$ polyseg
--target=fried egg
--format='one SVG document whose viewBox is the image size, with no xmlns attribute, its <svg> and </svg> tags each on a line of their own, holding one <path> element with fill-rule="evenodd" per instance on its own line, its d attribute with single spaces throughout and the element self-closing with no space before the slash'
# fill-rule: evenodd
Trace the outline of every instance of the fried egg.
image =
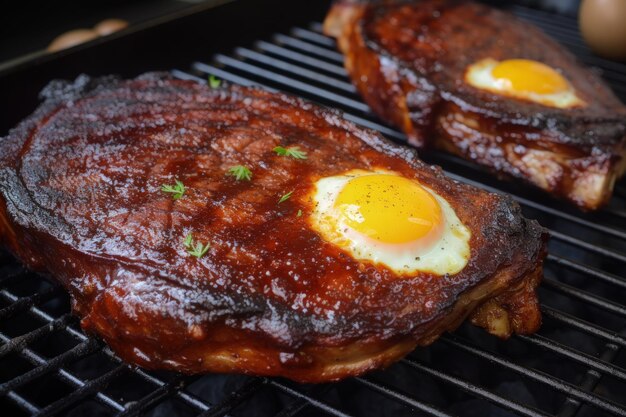
<svg viewBox="0 0 626 417">
<path fill-rule="evenodd" d="M 522 59 L 512 59 L 501 61 L 487 58 L 470 65 L 467 69 L 465 75 L 465 82 L 477 88 L 487 90 L 498 94 L 532 101 L 543 105 L 560 108 L 571 108 L 585 105 L 584 101 L 577 96 L 575 90 L 565 77 L 556 70 L 549 66 L 537 61 Z"/>
<path fill-rule="evenodd" d="M 449 203 L 434 191 L 416 181 L 390 171 L 380 170 L 372 171 L 352 170 L 340 175 L 318 179 L 312 197 L 315 207 L 310 217 L 311 226 L 327 241 L 348 252 L 354 259 L 365 260 L 384 265 L 399 275 L 406 275 L 424 272 L 440 275 L 457 273 L 465 267 L 470 256 L 469 241 L 472 233 L 462 223 Z"/>
</svg>

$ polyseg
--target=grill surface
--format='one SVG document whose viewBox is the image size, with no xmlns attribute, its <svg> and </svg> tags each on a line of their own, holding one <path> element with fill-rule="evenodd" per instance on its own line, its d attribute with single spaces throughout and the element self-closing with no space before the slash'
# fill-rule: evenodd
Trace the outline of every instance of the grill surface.
<svg viewBox="0 0 626 417">
<path fill-rule="evenodd" d="M 419 349 L 389 369 L 335 384 L 311 386 L 295 384 L 284 380 L 227 375 L 185 377 L 170 373 L 147 372 L 124 365 L 103 343 L 82 333 L 70 312 L 67 294 L 52 281 L 24 270 L 7 254 L 0 253 L 0 410 L 2 415 L 182 415 L 186 416 L 251 415 L 303 416 L 308 415 L 395 415 L 463 415 L 584 416 L 612 414 L 626 416 L 626 277 L 626 183 L 618 184 L 611 205 L 599 213 L 584 215 L 553 201 L 540 192 L 517 184 L 499 182 L 469 162 L 435 152 L 423 156 L 429 162 L 441 165 L 452 178 L 491 190 L 509 192 L 519 201 L 528 217 L 536 218 L 552 232 L 541 295 L 544 324 L 538 335 L 518 336 L 504 343 L 469 325 L 463 325 L 455 334 L 444 336 L 431 347 Z M 173 70 L 177 77 L 204 81 L 210 73 L 233 83 L 254 84 L 299 95 L 346 112 L 346 118 L 402 142 L 405 136 L 378 121 L 358 96 L 346 76 L 333 39 L 323 36 L 318 22 L 270 37 L 194 64 L 187 71 Z M 626 66 L 591 56 L 579 37 L 575 20 L 515 6 L 513 13 L 538 25 L 580 57 L 582 61 L 599 69 L 621 99 L 626 102 Z"/>
</svg>

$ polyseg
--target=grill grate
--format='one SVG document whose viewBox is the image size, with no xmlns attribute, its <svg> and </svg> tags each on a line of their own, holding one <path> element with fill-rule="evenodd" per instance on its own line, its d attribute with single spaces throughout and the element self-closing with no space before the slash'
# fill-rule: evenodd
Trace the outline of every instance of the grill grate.
<svg viewBox="0 0 626 417">
<path fill-rule="evenodd" d="M 57 284 L 23 270 L 9 255 L 0 253 L 0 407 L 5 415 L 82 415 L 89 409 L 88 415 L 188 415 L 192 416 L 258 415 L 297 416 L 316 415 L 423 415 L 442 416 L 461 415 L 584 416 L 607 414 L 626 416 L 626 278 L 622 277 L 626 261 L 626 183 L 619 184 L 609 207 L 599 213 L 585 215 L 546 198 L 541 192 L 516 184 L 500 183 L 471 163 L 450 155 L 434 152 L 424 156 L 427 161 L 441 165 L 450 177 L 496 192 L 509 192 L 522 206 L 525 213 L 550 229 L 552 238 L 540 293 L 545 324 L 537 335 L 515 337 L 503 343 L 466 324 L 453 335 L 446 335 L 429 348 L 419 349 L 389 369 L 335 384 L 308 386 L 277 379 L 214 375 L 187 378 L 173 373 L 149 372 L 124 365 L 102 342 L 84 335 L 78 327 L 78 320 L 69 314 L 69 299 Z M 342 56 L 335 50 L 335 41 L 322 35 L 319 22 L 304 28 L 294 28 L 287 34 L 278 34 L 247 47 L 238 47 L 230 54 L 217 54 L 206 62 L 194 62 L 189 71 L 173 70 L 177 77 L 202 81 L 211 73 L 232 83 L 261 85 L 273 90 L 287 91 L 344 111 L 348 120 L 377 130 L 393 140 L 404 141 L 403 134 L 381 123 L 358 97 L 342 66 Z M 597 67 L 622 100 L 626 102 L 626 65 L 603 60 L 590 54 L 582 43 L 573 19 L 515 6 L 510 9 L 522 18 L 531 21 L 568 47 L 586 63 Z"/>
</svg>

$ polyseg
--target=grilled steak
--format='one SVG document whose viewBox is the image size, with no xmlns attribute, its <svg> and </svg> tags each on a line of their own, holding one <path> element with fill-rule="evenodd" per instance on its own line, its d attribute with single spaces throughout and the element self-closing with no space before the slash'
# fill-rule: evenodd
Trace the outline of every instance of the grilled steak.
<svg viewBox="0 0 626 417">
<path fill-rule="evenodd" d="M 325 22 L 325 32 L 338 38 L 338 45 L 345 55 L 345 66 L 356 87 L 374 112 L 406 133 L 411 143 L 420 148 L 432 146 L 474 161 L 502 175 L 521 178 L 556 196 L 566 198 L 585 210 L 597 209 L 609 200 L 615 180 L 624 172 L 624 150 L 626 139 L 626 109 L 596 74 L 578 64 L 573 56 L 536 28 L 504 12 L 476 3 L 450 0 L 400 1 L 363 1 L 339 0 L 332 8 Z M 539 61 L 560 72 L 586 104 L 570 108 L 559 108 L 496 93 L 470 85 L 465 79 L 469 67 L 485 58 L 497 62 L 512 59 Z"/>
<path fill-rule="evenodd" d="M 252 88 L 232 86 L 215 89 L 194 82 L 171 79 L 165 74 L 148 74 L 132 80 L 78 78 L 74 83 L 54 82 L 44 91 L 45 103 L 0 141 L 0 237 L 5 246 L 30 268 L 46 272 L 61 282 L 71 295 L 73 311 L 81 317 L 84 330 L 98 334 L 125 360 L 152 369 L 170 369 L 187 373 L 230 372 L 283 376 L 309 382 L 336 380 L 389 364 L 419 345 L 427 345 L 471 315 L 474 321 L 500 337 L 535 331 L 541 322 L 534 289 L 541 278 L 546 234 L 536 222 L 522 218 L 518 205 L 508 198 L 448 180 L 438 168 L 423 164 L 414 153 L 344 120 L 341 115 L 295 98 Z M 471 258 L 459 274 L 437 276 L 426 272 L 400 277 L 382 265 L 359 261 L 324 240 L 308 225 L 313 203 L 307 197 L 316 179 L 358 168 L 366 170 L 382 166 L 424 183 L 448 201 L 471 233 Z M 309 156 L 305 161 L 278 156 L 272 149 L 278 145 L 297 145 Z M 251 167 L 252 181 L 238 181 L 225 173 L 234 165 Z M 162 190 L 162 184 L 174 184 L 177 179 L 187 187 L 176 199 Z M 188 254 L 198 241 L 204 253 Z M 294 190 L 290 198 L 276 203 L 287 190 Z M 184 241 L 193 231 L 194 244 Z"/>
</svg>

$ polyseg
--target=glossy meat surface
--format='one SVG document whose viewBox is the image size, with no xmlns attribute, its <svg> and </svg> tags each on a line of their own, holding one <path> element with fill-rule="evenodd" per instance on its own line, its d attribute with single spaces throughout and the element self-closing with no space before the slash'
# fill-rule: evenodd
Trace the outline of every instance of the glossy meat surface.
<svg viewBox="0 0 626 417">
<path fill-rule="evenodd" d="M 325 21 L 325 32 L 338 38 L 339 47 L 345 54 L 345 65 L 354 83 L 372 109 L 384 119 L 405 131 L 413 144 L 419 147 L 435 146 L 479 163 L 498 173 L 523 179 L 557 196 L 568 199 L 584 209 L 597 209 L 610 198 L 614 181 L 624 171 L 624 149 L 626 145 L 626 109 L 596 74 L 580 65 L 573 56 L 539 30 L 507 13 L 474 2 L 446 0 L 361 2 L 344 0 L 336 2 Z M 522 58 L 543 62 L 563 74 L 587 105 L 579 108 L 561 109 L 500 95 L 473 87 L 464 81 L 467 68 L 472 64 L 486 58 L 501 60 Z"/>
<path fill-rule="evenodd" d="M 418 160 L 414 152 L 391 143 L 342 119 L 341 115 L 289 96 L 234 86 L 215 89 L 189 81 L 175 80 L 160 74 L 148 74 L 129 81 L 80 77 L 74 83 L 54 82 L 42 93 L 47 98 L 38 110 L 0 141 L 0 240 L 29 267 L 49 273 L 67 288 L 85 329 L 102 336 L 123 359 L 151 369 L 172 369 L 188 373 L 233 372 L 281 376 L 312 382 L 334 380 L 390 364 L 419 344 L 429 344 L 444 331 L 451 330 L 487 299 L 495 299 L 482 313 L 497 312 L 510 326 L 490 330 L 502 337 L 535 331 L 541 321 L 534 291 L 540 279 L 546 234 L 536 222 L 524 219 L 513 200 L 454 182 Z M 356 261 L 312 231 L 308 216 L 313 204 L 309 196 L 315 180 L 352 169 L 387 168 L 424 183 L 448 201 L 471 232 L 471 260 L 459 274 L 442 277 L 426 274 L 400 278 L 380 265 Z M 196 241 L 211 243 L 207 254 L 199 259 L 187 254 L 182 240 L 191 231 Z M 309 154 L 307 160 L 279 157 L 272 149 L 277 146 L 298 146 Z M 247 165 L 253 172 L 252 181 L 238 181 L 225 174 L 232 165 Z M 178 201 L 160 190 L 162 184 L 172 184 L 178 178 L 188 189 Z M 292 198 L 278 205 L 281 195 L 293 190 Z M 489 328 L 489 318 L 476 323 Z"/>
</svg>

